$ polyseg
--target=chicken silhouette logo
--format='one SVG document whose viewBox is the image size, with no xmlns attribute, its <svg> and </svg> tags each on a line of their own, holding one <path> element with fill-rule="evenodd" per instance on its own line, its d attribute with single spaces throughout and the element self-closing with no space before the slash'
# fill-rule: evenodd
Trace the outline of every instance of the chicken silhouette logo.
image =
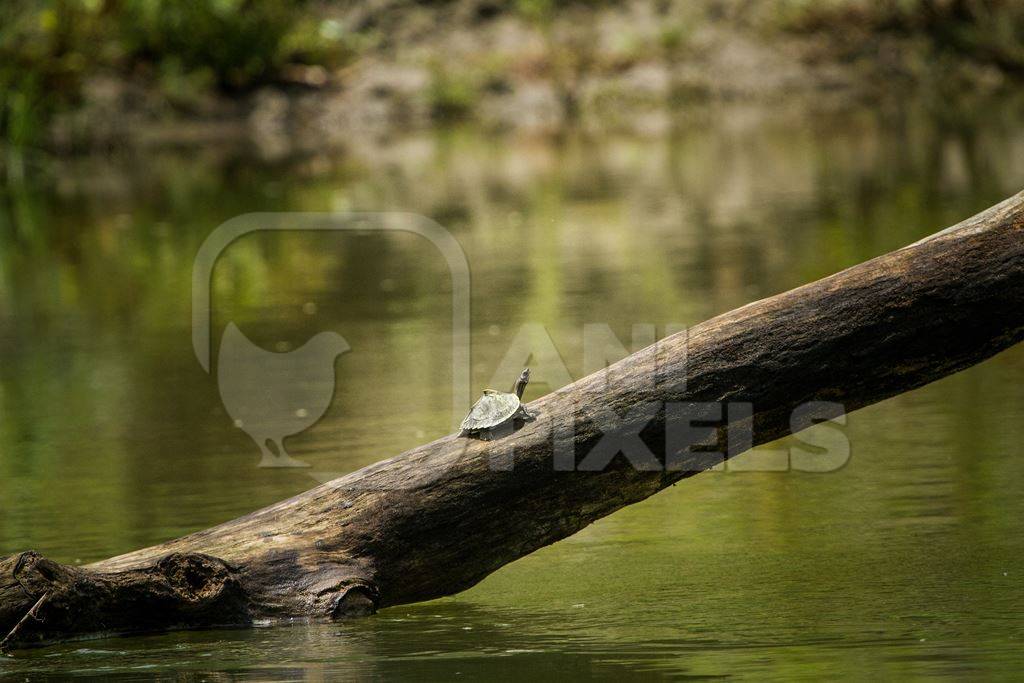
<svg viewBox="0 0 1024 683">
<path fill-rule="evenodd" d="M 236 425 L 250 436 L 261 450 L 262 456 L 259 466 L 268 468 L 305 467 L 310 465 L 290 456 L 284 448 L 284 438 L 301 432 L 315 424 L 326 412 L 334 396 L 335 386 L 334 363 L 339 356 L 351 348 L 341 335 L 328 331 L 317 334 L 299 348 L 286 352 L 270 352 L 256 345 L 233 323 L 228 323 L 221 341 L 217 367 L 219 389 L 224 406 Z"/>
</svg>

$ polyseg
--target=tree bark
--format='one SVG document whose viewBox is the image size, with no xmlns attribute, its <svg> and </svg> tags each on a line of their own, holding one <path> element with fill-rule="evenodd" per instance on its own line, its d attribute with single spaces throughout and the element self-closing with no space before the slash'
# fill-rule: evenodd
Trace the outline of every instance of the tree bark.
<svg viewBox="0 0 1024 683">
<path fill-rule="evenodd" d="M 688 441 L 683 429 L 706 402 L 749 407 L 725 413 L 713 433 L 729 456 L 846 411 L 851 411 L 952 374 L 1024 339 L 1024 191 L 961 223 L 919 242 L 818 281 L 726 313 L 673 336 L 528 405 L 537 419 L 494 441 L 448 436 L 216 527 L 81 568 L 64 566 L 29 552 L 0 559 L 0 634 L 7 649 L 104 634 L 251 624 L 257 620 L 297 617 L 331 619 L 371 613 L 379 608 L 462 592 L 505 564 L 574 533 L 594 521 L 721 461 Z"/>
</svg>

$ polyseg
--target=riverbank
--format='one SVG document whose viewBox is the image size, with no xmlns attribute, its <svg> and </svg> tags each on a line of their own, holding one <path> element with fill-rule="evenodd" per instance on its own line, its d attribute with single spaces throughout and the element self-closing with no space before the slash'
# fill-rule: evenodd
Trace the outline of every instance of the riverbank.
<svg viewBox="0 0 1024 683">
<path fill-rule="evenodd" d="M 987 25 L 1001 17 L 969 13 L 972 2 L 910 3 L 902 10 L 876 0 L 839 0 L 826 4 L 780 0 L 667 3 L 639 0 L 619 4 L 467 1 L 432 3 L 385 0 L 369 3 L 330 2 L 302 16 L 300 39 L 282 28 L 259 76 L 206 65 L 213 57 L 192 57 L 202 68 L 176 56 L 157 58 L 155 49 L 81 69 L 73 100 L 29 117 L 37 130 L 30 144 L 61 153 L 159 145 L 254 144 L 269 156 L 370 144 L 402 132 L 465 119 L 487 129 L 551 135 L 570 127 L 595 132 L 661 134 L 679 123 L 678 114 L 735 102 L 755 102 L 782 109 L 841 109 L 914 93 L 942 101 L 951 95 L 981 98 L 1019 86 L 1024 60 L 1002 36 L 1024 22 L 1024 13 L 1007 4 L 1004 30 L 980 39 Z M 153 44 L 173 44 L 160 32 Z M 301 42 L 303 50 L 280 47 Z M 206 42 L 224 38 L 214 31 Z"/>
</svg>

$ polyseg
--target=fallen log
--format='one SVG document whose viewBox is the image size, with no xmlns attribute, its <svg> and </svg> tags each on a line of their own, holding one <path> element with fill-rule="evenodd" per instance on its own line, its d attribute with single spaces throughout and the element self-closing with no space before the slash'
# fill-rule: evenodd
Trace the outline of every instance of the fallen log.
<svg viewBox="0 0 1024 683">
<path fill-rule="evenodd" d="M 493 442 L 448 436 L 219 526 L 81 568 L 62 565 L 29 551 L 0 560 L 0 632 L 8 649 L 94 635 L 247 624 L 282 618 L 337 619 L 460 592 L 505 564 L 574 533 L 598 519 L 719 462 L 680 435 L 702 403 L 746 405 L 746 410 L 728 411 L 713 433 L 729 456 L 810 425 L 790 419 L 800 406 L 811 406 L 815 420 L 854 410 L 915 388 L 979 362 L 1024 339 L 1024 191 L 959 224 L 919 242 L 818 281 L 718 316 L 529 404 L 538 419 Z"/>
</svg>

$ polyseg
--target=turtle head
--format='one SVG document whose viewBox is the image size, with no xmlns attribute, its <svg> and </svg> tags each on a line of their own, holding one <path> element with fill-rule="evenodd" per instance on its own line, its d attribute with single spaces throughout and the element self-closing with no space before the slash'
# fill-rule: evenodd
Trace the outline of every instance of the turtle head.
<svg viewBox="0 0 1024 683">
<path fill-rule="evenodd" d="M 521 399 L 522 397 L 530 377 L 530 372 L 529 368 L 525 368 L 521 373 L 514 386 L 514 393 Z"/>
</svg>

